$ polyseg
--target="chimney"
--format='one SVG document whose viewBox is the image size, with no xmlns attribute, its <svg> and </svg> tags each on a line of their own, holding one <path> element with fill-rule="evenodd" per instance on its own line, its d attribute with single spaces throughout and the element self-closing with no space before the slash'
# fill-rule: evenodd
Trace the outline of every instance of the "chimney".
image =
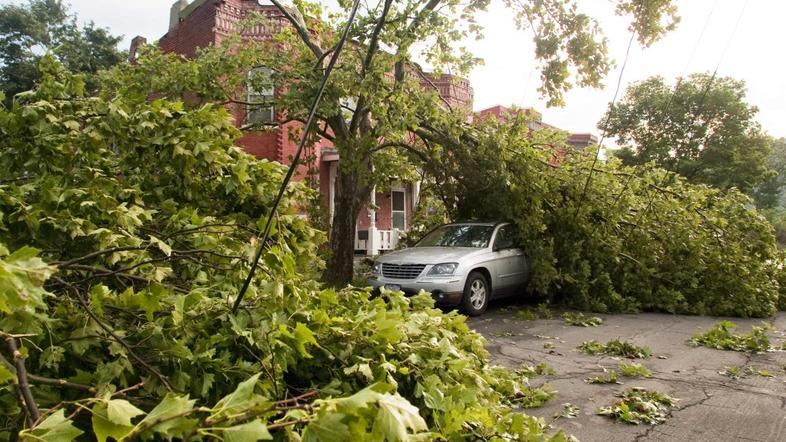
<svg viewBox="0 0 786 442">
<path fill-rule="evenodd" d="M 177 0 L 172 6 L 170 10 L 170 14 L 169 29 L 170 31 L 178 25 L 180 21 L 180 14 L 189 4 L 189 0 Z"/>
<path fill-rule="evenodd" d="M 135 62 L 137 52 L 140 47 L 146 45 L 147 41 L 145 37 L 137 36 L 132 39 L 129 51 L 128 58 L 130 62 Z"/>
</svg>

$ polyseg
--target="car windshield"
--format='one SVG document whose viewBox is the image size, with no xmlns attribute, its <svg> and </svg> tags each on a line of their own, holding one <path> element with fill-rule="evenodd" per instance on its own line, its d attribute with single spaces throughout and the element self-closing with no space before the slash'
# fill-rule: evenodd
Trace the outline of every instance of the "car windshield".
<svg viewBox="0 0 786 442">
<path fill-rule="evenodd" d="M 488 246 L 494 227 L 486 225 L 447 225 L 438 228 L 427 235 L 416 244 L 416 247 L 462 247 L 483 248 Z"/>
</svg>

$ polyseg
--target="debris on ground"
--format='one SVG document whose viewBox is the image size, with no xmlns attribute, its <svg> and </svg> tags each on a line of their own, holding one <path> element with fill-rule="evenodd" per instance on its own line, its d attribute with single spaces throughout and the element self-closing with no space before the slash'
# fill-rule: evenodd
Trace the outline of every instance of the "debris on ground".
<svg viewBox="0 0 786 442">
<path fill-rule="evenodd" d="M 620 398 L 611 405 L 598 410 L 598 414 L 607 416 L 619 422 L 634 424 L 646 424 L 655 425 L 665 422 L 669 408 L 673 407 L 677 400 L 663 393 L 648 390 L 638 387 L 633 387 L 620 394 Z"/>
<path fill-rule="evenodd" d="M 564 403 L 562 410 L 554 414 L 554 419 L 564 418 L 571 419 L 577 417 L 580 411 L 580 408 L 570 403 Z"/>
<path fill-rule="evenodd" d="M 698 334 L 692 337 L 689 341 L 691 345 L 730 351 L 755 352 L 764 352 L 771 349 L 769 338 L 766 333 L 774 328 L 769 323 L 763 322 L 761 327 L 757 326 L 752 326 L 752 332 L 745 335 L 737 335 L 732 333 L 732 330 L 736 328 L 736 324 L 729 321 L 721 321 L 713 326 L 710 330 L 702 334 Z"/>
<path fill-rule="evenodd" d="M 582 352 L 591 355 L 604 355 L 625 357 L 630 359 L 641 358 L 649 358 L 652 354 L 650 349 L 646 347 L 640 347 L 627 341 L 622 341 L 615 339 L 602 344 L 596 340 L 584 341 L 577 349 Z"/>
<path fill-rule="evenodd" d="M 612 370 L 608 370 L 604 368 L 604 374 L 585 379 L 588 384 L 622 384 L 618 380 L 616 371 Z"/>
<path fill-rule="evenodd" d="M 562 314 L 563 321 L 568 325 L 587 327 L 593 327 L 601 325 L 603 321 L 601 318 L 593 316 L 594 317 L 588 317 L 581 313 L 566 312 Z"/>
<path fill-rule="evenodd" d="M 652 374 L 648 368 L 642 364 L 638 363 L 632 363 L 628 364 L 624 362 L 620 362 L 619 367 L 620 374 L 626 377 L 636 377 L 649 378 Z"/>
</svg>

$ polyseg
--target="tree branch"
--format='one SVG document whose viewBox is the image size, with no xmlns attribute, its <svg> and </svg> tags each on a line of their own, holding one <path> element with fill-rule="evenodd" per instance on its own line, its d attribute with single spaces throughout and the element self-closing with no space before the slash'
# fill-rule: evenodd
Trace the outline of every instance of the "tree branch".
<svg viewBox="0 0 786 442">
<path fill-rule="evenodd" d="M 93 393 L 97 392 L 96 388 L 88 385 L 70 382 L 63 379 L 58 379 L 35 375 L 33 374 L 27 373 L 28 380 L 34 383 L 48 385 L 57 386 L 79 390 Z M 16 368 L 4 357 L 0 354 L 0 362 L 13 373 L 18 376 Z"/>
<path fill-rule="evenodd" d="M 281 4 L 280 0 L 270 0 L 276 6 L 295 29 L 303 42 L 311 51 L 316 58 L 319 59 L 323 57 L 323 51 L 312 39 L 306 24 L 302 16 L 298 10 L 291 11 Z"/>
<path fill-rule="evenodd" d="M 29 385 L 27 372 L 24 361 L 24 357 L 18 348 L 15 337 L 4 333 L 6 345 L 12 355 L 17 377 L 17 387 L 24 403 L 22 404 L 28 413 L 30 421 L 35 422 L 39 419 L 40 415 L 38 408 L 36 404 Z"/>
<path fill-rule="evenodd" d="M 414 147 L 406 143 L 402 142 L 396 142 L 392 141 L 382 143 L 372 149 L 371 149 L 369 153 L 373 153 L 392 147 L 401 148 L 419 157 L 422 161 L 427 162 L 429 159 L 425 153 L 420 151 Z"/>
<path fill-rule="evenodd" d="M 143 250 L 147 247 L 132 246 L 127 247 L 117 247 L 106 249 L 96 251 L 83 256 L 66 261 L 56 261 L 51 263 L 52 265 L 59 266 L 68 266 L 76 263 L 82 261 L 96 257 L 101 255 L 124 251 Z"/>
<path fill-rule="evenodd" d="M 97 324 L 119 344 L 127 350 L 130 356 L 145 368 L 145 370 L 159 378 L 163 385 L 170 391 L 174 391 L 174 389 L 167 378 L 154 367 L 149 364 L 136 354 L 132 348 L 124 339 L 119 336 L 108 326 L 101 321 L 98 317 L 90 308 L 86 301 L 85 301 L 78 292 L 76 295 L 78 301 L 82 306 L 85 311 Z"/>
</svg>

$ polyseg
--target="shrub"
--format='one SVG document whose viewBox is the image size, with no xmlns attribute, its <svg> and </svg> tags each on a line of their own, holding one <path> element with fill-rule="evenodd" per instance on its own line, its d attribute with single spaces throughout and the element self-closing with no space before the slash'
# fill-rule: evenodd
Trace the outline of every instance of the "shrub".
<svg viewBox="0 0 786 442">
<path fill-rule="evenodd" d="M 437 310 L 428 294 L 408 298 L 397 292 L 371 299 L 368 289 L 328 289 L 308 277 L 321 269 L 315 250 L 324 237 L 295 213 L 309 192 L 299 183 L 289 188 L 243 305 L 234 313 L 231 306 L 249 270 L 259 232 L 285 170 L 279 164 L 255 160 L 233 144 L 239 134 L 227 110 L 160 99 L 148 101 L 149 94 L 126 96 L 109 89 L 99 98 L 83 97 L 80 80 L 46 60 L 40 89 L 20 96 L 12 109 L 0 111 L 0 325 L 8 344 L 22 347 L 6 356 L 25 365 L 32 388 L 24 388 L 24 371 L 17 370 L 21 394 L 33 399 L 18 401 L 12 370 L 0 365 L 0 438 L 47 440 L 68 440 L 89 432 L 87 439 L 204 439 L 245 440 L 273 435 L 280 440 L 403 440 L 412 436 L 458 440 L 471 433 L 480 439 L 548 440 L 545 421 L 522 414 L 517 408 L 537 406 L 554 396 L 548 386 L 530 387 L 528 374 L 489 365 L 484 338 L 469 329 L 463 316 Z"/>
</svg>

